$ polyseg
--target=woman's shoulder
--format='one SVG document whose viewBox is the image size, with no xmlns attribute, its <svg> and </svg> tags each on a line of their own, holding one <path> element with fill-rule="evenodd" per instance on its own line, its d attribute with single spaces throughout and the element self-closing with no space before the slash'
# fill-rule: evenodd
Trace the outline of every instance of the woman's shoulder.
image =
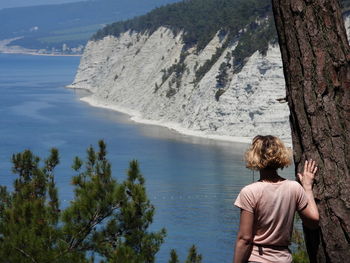
<svg viewBox="0 0 350 263">
<path fill-rule="evenodd" d="M 284 185 L 284 187 L 291 190 L 296 193 L 300 193 L 304 191 L 304 190 L 300 183 L 294 180 L 289 180 L 287 179 Z"/>
<path fill-rule="evenodd" d="M 261 182 L 259 181 L 251 183 L 245 186 L 240 190 L 243 192 L 260 192 L 258 191 L 267 187 L 279 187 L 282 185 L 284 185 L 284 187 L 295 189 L 299 189 L 303 187 L 298 182 L 293 180 L 286 179 L 277 183 L 271 183 Z"/>
<path fill-rule="evenodd" d="M 300 183 L 294 180 L 291 180 L 287 179 L 286 178 L 285 183 L 289 185 L 288 186 L 297 188 L 302 187 Z"/>
<path fill-rule="evenodd" d="M 262 186 L 261 182 L 257 181 L 259 182 L 254 182 L 243 187 L 241 191 L 250 192 L 255 192 L 260 189 L 263 188 L 263 184 Z"/>
<path fill-rule="evenodd" d="M 278 187 L 283 186 L 289 188 L 297 189 L 302 188 L 302 187 L 299 182 L 293 180 L 285 179 L 285 180 L 274 183 L 257 181 L 245 186 L 242 190 L 244 189 L 248 191 L 255 191 L 260 189 L 264 189 L 266 187 Z"/>
</svg>

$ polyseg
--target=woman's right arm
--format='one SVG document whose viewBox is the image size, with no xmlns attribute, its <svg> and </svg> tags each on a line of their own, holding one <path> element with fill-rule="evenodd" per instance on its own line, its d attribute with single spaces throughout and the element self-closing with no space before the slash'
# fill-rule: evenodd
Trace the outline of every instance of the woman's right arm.
<svg viewBox="0 0 350 263">
<path fill-rule="evenodd" d="M 243 263 L 247 262 L 250 256 L 252 248 L 253 238 L 253 230 L 254 214 L 243 209 L 241 209 L 240 220 L 240 225 L 237 237 L 235 248 L 234 258 L 233 259 L 233 263 Z"/>
<path fill-rule="evenodd" d="M 306 207 L 300 211 L 299 210 L 299 214 L 302 220 L 304 225 L 309 228 L 316 228 L 318 227 L 319 219 L 319 214 L 317 206 L 315 202 L 315 201 L 312 189 L 315 174 L 317 170 L 316 166 L 315 161 L 311 160 L 309 161 L 305 161 L 303 174 L 299 173 L 298 172 L 298 176 L 301 183 L 306 193 L 306 195 L 308 199 L 308 203 Z"/>
</svg>

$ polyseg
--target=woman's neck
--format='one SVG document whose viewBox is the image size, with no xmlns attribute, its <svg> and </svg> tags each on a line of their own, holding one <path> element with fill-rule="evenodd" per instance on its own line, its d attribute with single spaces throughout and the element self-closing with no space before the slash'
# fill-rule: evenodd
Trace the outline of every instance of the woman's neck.
<svg viewBox="0 0 350 263">
<path fill-rule="evenodd" d="M 273 169 L 263 169 L 261 170 L 260 171 L 260 180 L 258 181 L 273 182 L 273 183 L 277 182 L 285 180 L 285 179 L 279 176 L 277 172 L 277 170 Z"/>
</svg>

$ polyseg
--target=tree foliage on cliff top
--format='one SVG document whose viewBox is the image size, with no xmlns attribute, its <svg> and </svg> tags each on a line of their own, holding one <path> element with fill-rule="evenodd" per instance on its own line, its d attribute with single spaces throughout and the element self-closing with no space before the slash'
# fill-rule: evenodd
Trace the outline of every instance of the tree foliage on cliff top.
<svg viewBox="0 0 350 263">
<path fill-rule="evenodd" d="M 197 45 L 198 50 L 202 50 L 219 30 L 230 32 L 232 37 L 236 35 L 240 30 L 259 18 L 268 16 L 271 18 L 272 13 L 270 0 L 184 0 L 178 3 L 170 4 L 157 8 L 145 15 L 124 21 L 113 23 L 99 30 L 91 39 L 98 40 L 108 35 L 119 36 L 120 34 L 129 30 L 137 32 L 147 32 L 151 33 L 158 29 L 161 25 L 173 30 L 174 34 L 184 30 L 184 41 L 187 46 Z M 344 11 L 349 11 L 350 7 L 350 0 L 340 0 Z M 268 41 L 272 40 L 276 38 L 276 34 L 269 34 Z"/>
<path fill-rule="evenodd" d="M 139 32 L 147 32 L 151 33 L 158 29 L 161 25 L 170 28 L 175 33 L 184 31 L 184 41 L 187 46 L 197 45 L 199 50 L 205 47 L 205 46 L 219 30 L 222 30 L 236 34 L 249 23 L 260 17 L 264 17 L 271 13 L 271 5 L 270 0 L 185 0 L 180 2 L 160 7 L 143 16 L 138 17 L 122 22 L 114 23 L 105 27 L 97 32 L 93 37 L 94 40 L 102 39 L 105 36 L 110 35 L 119 36 L 119 34 L 129 30 Z"/>
</svg>

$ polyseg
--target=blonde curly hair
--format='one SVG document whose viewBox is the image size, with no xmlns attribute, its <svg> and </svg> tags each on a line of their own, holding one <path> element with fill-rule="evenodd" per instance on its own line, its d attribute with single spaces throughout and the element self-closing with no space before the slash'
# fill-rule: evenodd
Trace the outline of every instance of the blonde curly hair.
<svg viewBox="0 0 350 263">
<path fill-rule="evenodd" d="M 291 164 L 292 158 L 291 148 L 286 148 L 282 141 L 278 138 L 274 136 L 270 135 L 265 136 L 259 135 L 253 138 L 253 140 L 251 145 L 245 154 L 246 167 L 253 170 L 271 169 L 275 169 L 287 167 Z"/>
</svg>

